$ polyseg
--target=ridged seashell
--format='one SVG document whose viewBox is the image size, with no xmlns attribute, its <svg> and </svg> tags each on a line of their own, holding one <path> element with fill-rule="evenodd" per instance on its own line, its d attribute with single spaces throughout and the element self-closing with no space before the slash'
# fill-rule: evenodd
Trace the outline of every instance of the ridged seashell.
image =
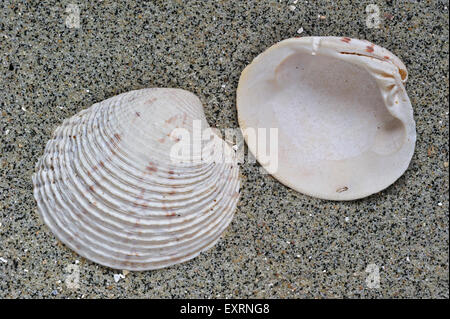
<svg viewBox="0 0 450 319">
<path fill-rule="evenodd" d="M 388 50 L 364 40 L 334 37 L 304 37 L 281 41 L 260 54 L 242 73 L 237 92 L 238 120 L 250 149 L 263 167 L 271 167 L 269 172 L 282 183 L 302 193 L 325 199 L 338 200 L 351 200 L 365 197 L 382 190 L 398 179 L 406 171 L 414 151 L 416 136 L 412 107 L 404 86 L 407 79 L 407 71 L 403 63 Z M 249 128 L 278 128 L 278 157 L 262 162 L 255 143 L 250 143 L 244 132 Z"/>
<path fill-rule="evenodd" d="M 44 154 L 37 164 L 37 172 L 33 175 L 34 195 L 38 205 L 38 212 L 56 237 L 79 254 L 97 263 L 117 269 L 144 270 L 160 268 L 187 261 L 215 244 L 232 219 L 239 195 L 239 170 L 233 150 L 230 161 L 218 162 L 196 160 L 189 162 L 174 161 L 171 155 L 172 146 L 182 142 L 189 146 L 194 143 L 194 139 L 180 141 L 180 137 L 173 134 L 175 128 L 184 128 L 189 134 L 193 132 L 194 121 L 200 121 L 203 129 L 208 127 L 200 100 L 194 94 L 178 89 L 143 89 L 118 95 L 96 104 L 63 122 L 46 146 Z M 226 151 L 232 150 L 229 145 L 224 144 Z"/>
</svg>

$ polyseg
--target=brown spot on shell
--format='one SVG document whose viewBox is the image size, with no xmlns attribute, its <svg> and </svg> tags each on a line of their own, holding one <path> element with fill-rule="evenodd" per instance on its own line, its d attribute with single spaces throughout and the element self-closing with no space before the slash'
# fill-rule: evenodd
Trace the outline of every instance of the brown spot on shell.
<svg viewBox="0 0 450 319">
<path fill-rule="evenodd" d="M 392 84 L 387 87 L 389 89 L 387 90 L 392 90 L 395 86 L 395 84 Z"/>
<path fill-rule="evenodd" d="M 349 188 L 345 186 L 343 187 L 339 188 L 335 191 L 338 193 L 341 193 L 347 191 Z"/>
<path fill-rule="evenodd" d="M 174 123 L 177 118 L 177 115 L 175 115 L 171 117 L 167 120 L 165 122 L 169 124 Z"/>
<path fill-rule="evenodd" d="M 156 166 L 153 162 L 149 162 L 149 164 L 146 168 L 147 171 L 151 173 L 156 172 L 158 170 Z"/>
<path fill-rule="evenodd" d="M 372 46 L 367 46 L 365 51 L 370 53 L 374 52 L 374 45 L 370 45 Z"/>
<path fill-rule="evenodd" d="M 381 75 L 384 77 L 390 78 L 394 78 L 394 76 L 393 75 L 386 72 L 380 72 L 380 76 Z"/>
<path fill-rule="evenodd" d="M 406 70 L 402 69 L 399 69 L 399 72 L 402 80 L 405 80 L 407 76 L 407 74 Z"/>
<path fill-rule="evenodd" d="M 121 136 L 117 133 L 116 132 L 113 136 L 113 137 L 110 138 L 110 142 L 113 146 L 113 148 L 118 148 L 118 144 L 121 140 Z M 113 150 L 111 148 L 111 153 L 112 151 L 114 155 L 115 154 Z"/>
<path fill-rule="evenodd" d="M 148 104 L 153 104 L 157 99 L 156 98 L 152 98 L 148 100 L 145 102 Z"/>
<path fill-rule="evenodd" d="M 140 117 L 142 115 L 138 112 L 135 113 L 137 117 Z"/>
<path fill-rule="evenodd" d="M 344 52 L 342 51 L 338 53 L 346 55 L 352 55 L 364 57 L 367 57 L 374 58 L 371 56 L 359 53 L 353 52 Z"/>
<path fill-rule="evenodd" d="M 142 203 L 143 204 L 135 202 L 133 204 L 134 207 L 148 208 L 150 207 L 146 204 Z"/>
<path fill-rule="evenodd" d="M 137 220 L 136 220 L 134 224 L 134 228 L 139 228 L 143 225 L 140 224 L 141 220 L 139 219 Z"/>
<path fill-rule="evenodd" d="M 348 43 L 352 40 L 350 38 L 346 37 L 342 38 L 341 37 L 341 41 L 347 43 Z"/>
</svg>

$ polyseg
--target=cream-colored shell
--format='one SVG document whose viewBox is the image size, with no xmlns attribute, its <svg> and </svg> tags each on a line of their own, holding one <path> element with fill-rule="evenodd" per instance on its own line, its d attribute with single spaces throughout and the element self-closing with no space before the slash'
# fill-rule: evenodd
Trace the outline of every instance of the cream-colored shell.
<svg viewBox="0 0 450 319">
<path fill-rule="evenodd" d="M 334 200 L 352 200 L 371 195 L 389 186 L 405 172 L 413 155 L 416 137 L 412 106 L 403 85 L 407 79 L 407 71 L 403 63 L 389 51 L 368 41 L 339 37 L 304 37 L 284 40 L 271 47 L 257 57 L 242 73 L 237 91 L 237 106 L 239 123 L 250 150 L 264 167 L 277 167 L 271 174 L 284 184 L 302 193 L 319 198 Z M 278 156 L 276 165 L 270 161 L 262 162 L 257 149 L 258 142 L 253 143 L 246 137 L 246 130 L 254 128 L 278 128 Z"/>
<path fill-rule="evenodd" d="M 232 150 L 232 162 L 202 162 L 180 163 L 171 159 L 170 152 L 173 146 L 181 140 L 171 132 L 176 128 L 183 128 L 192 133 L 194 120 L 200 120 L 204 130 L 208 127 L 200 100 L 194 94 L 178 89 L 155 89 L 133 91 L 116 96 L 96 104 L 63 122 L 46 146 L 44 154 L 37 164 L 37 172 L 33 175 L 34 195 L 38 205 L 38 211 L 47 225 L 57 238 L 79 254 L 97 263 L 117 269 L 144 270 L 160 268 L 187 261 L 215 244 L 232 219 L 237 204 L 239 192 L 239 169 Z M 224 144 L 225 148 L 231 149 L 230 145 Z"/>
</svg>

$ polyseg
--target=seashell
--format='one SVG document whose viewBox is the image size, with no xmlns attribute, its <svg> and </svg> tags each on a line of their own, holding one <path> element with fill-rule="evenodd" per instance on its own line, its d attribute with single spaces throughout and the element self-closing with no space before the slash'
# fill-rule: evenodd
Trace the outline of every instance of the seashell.
<svg viewBox="0 0 450 319">
<path fill-rule="evenodd" d="M 55 131 L 37 165 L 37 171 L 33 176 L 34 193 L 40 216 L 56 237 L 80 255 L 95 262 L 115 269 L 138 270 L 156 269 L 187 261 L 215 244 L 232 220 L 238 200 L 240 183 L 239 170 L 234 152 L 228 144 L 222 143 L 229 156 L 226 161 L 207 161 L 193 152 L 191 161 L 174 160 L 172 150 L 177 145 L 193 146 L 199 140 L 179 138 L 174 129 L 182 129 L 193 135 L 196 121 L 204 128 L 209 128 L 200 100 L 193 94 L 179 89 L 154 89 L 138 90 L 118 95 L 96 104 L 66 120 Z M 211 146 L 210 141 L 202 141 L 201 147 Z"/>
<path fill-rule="evenodd" d="M 284 40 L 271 47 L 257 57 L 242 72 L 237 91 L 238 121 L 250 150 L 263 167 L 282 183 L 302 193 L 318 198 L 334 200 L 354 200 L 381 191 L 396 181 L 406 171 L 414 151 L 416 136 L 412 107 L 404 86 L 407 79 L 407 70 L 401 60 L 387 50 L 367 41 L 342 37 L 304 37 Z M 255 128 L 278 128 L 278 156 L 271 156 L 267 159 L 255 140 L 249 140 L 247 131 Z M 268 142 L 260 142 L 268 148 Z"/>
</svg>

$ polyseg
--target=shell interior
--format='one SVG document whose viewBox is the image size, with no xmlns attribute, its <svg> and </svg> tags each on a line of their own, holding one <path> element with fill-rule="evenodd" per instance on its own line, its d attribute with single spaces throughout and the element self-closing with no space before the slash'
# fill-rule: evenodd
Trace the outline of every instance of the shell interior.
<svg viewBox="0 0 450 319">
<path fill-rule="evenodd" d="M 407 168 L 413 154 L 416 137 L 412 107 L 404 87 L 407 76 L 406 69 L 401 61 L 387 50 L 369 42 L 355 39 L 332 37 L 309 37 L 285 40 L 273 46 L 256 58 L 242 73 L 237 93 L 237 103 L 239 123 L 250 150 L 265 168 L 275 177 L 288 186 L 300 192 L 319 198 L 335 200 L 350 200 L 364 197 L 386 188 L 402 175 Z M 258 140 L 249 140 L 247 131 L 256 128 L 278 128 L 277 146 L 278 156 L 271 156 L 269 161 L 262 161 L 265 149 L 271 149 L 268 140 L 265 148 L 258 147 Z"/>
</svg>

